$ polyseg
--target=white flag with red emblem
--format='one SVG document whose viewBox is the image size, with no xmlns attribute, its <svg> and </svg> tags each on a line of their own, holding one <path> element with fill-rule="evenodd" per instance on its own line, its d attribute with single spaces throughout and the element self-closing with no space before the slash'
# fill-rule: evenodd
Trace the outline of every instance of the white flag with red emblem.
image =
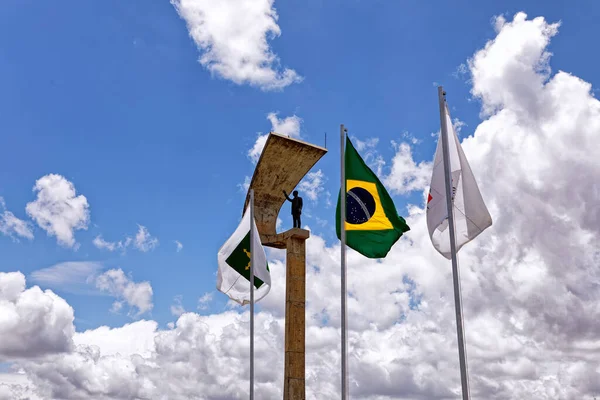
<svg viewBox="0 0 600 400">
<path fill-rule="evenodd" d="M 452 124 L 449 112 L 446 105 L 445 110 L 446 124 L 448 132 L 450 167 L 452 182 L 452 198 L 456 245 L 456 252 L 465 244 L 472 240 L 492 224 L 492 220 L 466 158 Z M 427 223 L 429 232 L 433 245 L 439 253 L 450 260 L 451 252 L 448 224 L 448 218 L 442 144 L 440 135 L 436 150 L 429 195 L 427 202 Z"/>
</svg>

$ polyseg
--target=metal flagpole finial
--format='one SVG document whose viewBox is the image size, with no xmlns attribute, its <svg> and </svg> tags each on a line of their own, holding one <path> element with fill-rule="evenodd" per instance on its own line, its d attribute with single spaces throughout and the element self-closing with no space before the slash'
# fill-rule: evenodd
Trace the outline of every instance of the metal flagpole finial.
<svg viewBox="0 0 600 400">
<path fill-rule="evenodd" d="M 438 91 L 445 99 L 446 93 L 446 91 L 444 90 L 442 85 L 439 85 L 438 87 Z"/>
</svg>

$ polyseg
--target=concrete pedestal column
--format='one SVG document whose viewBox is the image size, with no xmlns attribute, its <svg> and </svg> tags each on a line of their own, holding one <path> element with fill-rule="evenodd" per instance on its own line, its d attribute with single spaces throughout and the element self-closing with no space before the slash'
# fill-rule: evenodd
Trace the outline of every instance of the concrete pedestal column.
<svg viewBox="0 0 600 400">
<path fill-rule="evenodd" d="M 308 231 L 301 229 L 291 229 L 286 238 L 286 298 L 285 321 L 285 360 L 283 400 L 305 400 L 305 293 L 306 285 L 305 242 L 310 235 Z"/>
</svg>

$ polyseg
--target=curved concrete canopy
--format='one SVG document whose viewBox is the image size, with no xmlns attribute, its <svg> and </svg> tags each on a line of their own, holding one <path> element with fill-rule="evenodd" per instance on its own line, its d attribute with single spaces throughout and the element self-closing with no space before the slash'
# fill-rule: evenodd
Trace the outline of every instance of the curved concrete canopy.
<svg viewBox="0 0 600 400">
<path fill-rule="evenodd" d="M 242 212 L 246 209 L 249 201 L 249 190 L 254 188 L 255 214 L 256 223 L 263 244 L 272 247 L 285 248 L 285 243 L 277 237 L 276 226 L 277 217 L 282 206 L 285 201 L 283 189 L 289 194 L 316 163 L 320 159 L 328 152 L 325 148 L 272 132 L 268 137 L 256 167 L 251 181 Z"/>
</svg>

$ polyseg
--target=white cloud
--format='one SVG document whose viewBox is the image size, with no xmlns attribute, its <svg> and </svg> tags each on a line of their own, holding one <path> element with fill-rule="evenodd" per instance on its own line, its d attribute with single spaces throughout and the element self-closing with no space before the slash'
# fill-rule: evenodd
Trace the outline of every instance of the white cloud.
<svg viewBox="0 0 600 400">
<path fill-rule="evenodd" d="M 522 121 L 530 123 L 543 117 L 545 113 L 554 111 L 540 101 L 546 98 L 545 93 L 549 90 L 545 86 L 550 74 L 549 60 L 551 55 L 548 51 L 547 47 L 552 37 L 557 34 L 560 23 L 549 24 L 541 17 L 536 18 L 525 24 L 526 15 L 522 13 L 516 15 L 513 22 L 508 22 L 502 17 L 496 18 L 496 29 L 500 32 L 494 41 L 490 42 L 469 61 L 473 84 L 472 94 L 482 100 L 483 115 L 488 116 L 507 108 L 520 117 Z M 519 35 L 527 35 L 531 41 L 524 46 L 513 46 L 520 41 Z M 557 79 L 560 75 L 553 78 Z"/>
<path fill-rule="evenodd" d="M 238 186 L 241 192 L 245 194 L 246 193 L 247 193 L 250 186 L 251 180 L 252 179 L 248 176 L 246 176 L 244 180 L 244 183 L 240 184 L 238 184 Z"/>
<path fill-rule="evenodd" d="M 200 310 L 204 310 L 208 309 L 209 302 L 210 303 L 213 299 L 214 293 L 212 292 L 208 292 L 201 296 L 198 300 L 198 304 L 197 308 Z"/>
<path fill-rule="evenodd" d="M 495 224 L 460 251 L 461 281 L 472 397 L 486 399 L 590 399 L 600 391 L 598 352 L 600 348 L 600 251 L 598 222 L 600 198 L 600 148 L 595 145 L 600 126 L 600 102 L 591 95 L 591 85 L 563 71 L 549 77 L 541 87 L 519 74 L 530 76 L 526 63 L 538 68 L 540 58 L 503 57 L 499 63 L 488 62 L 507 49 L 517 54 L 528 50 L 541 56 L 555 30 L 544 20 L 528 20 L 520 14 L 512 22 L 502 22 L 497 38 L 476 54 L 471 63 L 473 91 L 481 94 L 483 108 L 495 110 L 462 144 Z M 407 221 L 412 229 L 403 236 L 384 260 L 369 260 L 350 250 L 348 254 L 348 300 L 350 393 L 353 399 L 377 400 L 423 398 L 437 400 L 461 397 L 450 263 L 435 251 L 428 236 L 423 209 L 413 205 Z M 70 353 L 20 363 L 44 398 L 169 398 L 242 399 L 247 397 L 248 361 L 248 309 L 241 313 L 229 311 L 208 316 L 184 312 L 171 330 L 157 330 L 155 324 L 136 325 L 119 346 L 121 351 L 100 342 L 123 332 L 115 329 L 104 335 L 88 335 L 90 339 Z M 308 400 L 339 399 L 340 298 L 339 244 L 328 246 L 320 236 L 313 233 L 307 243 L 306 378 Z M 256 318 L 256 397 L 262 399 L 281 398 L 283 388 L 285 265 L 277 258 L 271 264 L 273 289 L 261 303 Z M 491 87 L 498 91 L 529 93 L 526 97 L 514 93 L 486 94 Z M 526 88 L 511 85 L 512 79 L 532 85 Z M 530 115 L 524 111 L 531 106 L 545 105 Z M 415 163 L 417 168 L 428 169 L 426 164 Z M 135 340 L 137 336 L 145 338 L 142 345 Z M 505 84 L 495 82 L 504 75 Z"/>
<path fill-rule="evenodd" d="M 76 332 L 73 338 L 75 345 L 92 346 L 97 346 L 102 350 L 102 355 L 107 356 L 121 355 L 127 357 L 135 355 L 139 355 L 145 357 L 150 357 L 155 350 L 154 343 L 154 339 L 158 326 L 155 321 L 141 320 L 116 328 L 112 328 L 104 326 L 82 332 Z"/>
<path fill-rule="evenodd" d="M 419 139 L 416 137 L 411 133 L 407 131 L 405 131 L 402 133 L 402 137 L 408 140 L 411 144 L 416 145 L 421 143 L 423 139 Z M 459 126 L 461 127 L 465 124 L 463 123 Z M 458 119 L 455 120 L 458 121 Z"/>
<path fill-rule="evenodd" d="M 212 73 L 238 84 L 248 84 L 266 90 L 280 90 L 293 83 L 300 82 L 302 78 L 292 69 L 280 67 L 278 58 L 269 47 L 268 39 L 279 36 L 282 32 L 277 24 L 278 15 L 273 7 L 274 0 L 224 0 L 217 2 L 205 0 L 171 0 L 178 13 L 186 22 L 190 35 L 202 53 L 199 62 Z"/>
<path fill-rule="evenodd" d="M 272 112 L 267 115 L 267 119 L 271 122 L 273 132 L 283 135 L 285 135 L 296 138 L 300 137 L 300 133 L 301 125 L 303 121 L 300 117 L 294 115 L 284 118 L 278 118 L 278 113 Z"/>
<path fill-rule="evenodd" d="M 32 240 L 34 237 L 31 224 L 18 218 L 11 212 L 7 210 L 3 197 L 0 196 L 0 211 L 3 211 L 0 215 L 0 233 L 10 237 L 14 240 L 18 242 L 17 236 L 26 238 Z"/>
<path fill-rule="evenodd" d="M 267 137 L 268 139 L 268 134 L 259 134 L 255 143 L 252 148 L 248 152 L 248 156 L 253 163 L 257 163 L 260 157 L 266 143 Z M 247 176 L 243 185 L 246 191 L 250 184 L 251 179 Z"/>
<path fill-rule="evenodd" d="M 72 293 L 83 294 L 90 294 L 91 290 L 89 286 L 94 276 L 103 268 L 100 263 L 84 261 L 86 262 L 64 262 L 56 264 L 50 267 L 37 270 L 31 273 L 31 280 L 36 283 L 43 286 L 50 287 L 56 290 L 61 290 Z"/>
<path fill-rule="evenodd" d="M 111 252 L 117 250 L 125 250 L 132 242 L 132 238 L 128 237 L 123 241 L 113 242 L 109 242 L 103 239 L 102 235 L 98 235 L 93 241 L 94 246 L 99 249 L 103 249 L 107 250 Z"/>
<path fill-rule="evenodd" d="M 49 290 L 43 291 L 37 286 L 27 289 L 25 277 L 21 272 L 12 272 L 8 273 L 0 272 L 0 337 L 0 360 L 40 357 L 47 354 L 70 351 L 72 344 L 72 337 L 74 332 L 73 319 L 73 309 L 62 299 Z"/>
<path fill-rule="evenodd" d="M 41 398 L 36 395 L 34 386 L 25 374 L 25 373 L 16 372 L 14 373 L 0 373 L 0 400 L 41 400 Z"/>
<path fill-rule="evenodd" d="M 231 311 L 219 315 L 202 316 L 192 313 L 183 313 L 172 330 L 156 331 L 156 324 L 137 322 L 126 327 L 114 329 L 99 328 L 98 332 L 88 331 L 84 343 L 78 345 L 75 351 L 60 357 L 51 357 L 35 362 L 24 362 L 23 366 L 33 380 L 43 398 L 158 398 L 181 399 L 193 398 L 220 399 L 241 399 L 247 392 L 247 379 L 243 378 L 248 372 L 247 312 L 241 315 Z M 256 398 L 265 399 L 280 397 L 282 384 L 281 373 L 283 365 L 282 353 L 274 351 L 270 346 L 277 344 L 277 337 L 283 333 L 283 322 L 262 313 L 256 317 L 256 327 L 263 332 L 255 340 L 255 351 L 262 364 L 266 362 L 270 367 L 256 370 L 257 385 L 255 390 Z M 224 378 L 228 383 L 223 385 L 219 383 Z"/>
<path fill-rule="evenodd" d="M 110 242 L 103 239 L 102 235 L 98 235 L 93 241 L 94 246 L 98 248 L 110 251 L 121 250 L 124 252 L 132 243 L 135 249 L 143 252 L 147 252 L 154 249 L 159 244 L 159 240 L 155 237 L 152 236 L 146 227 L 138 224 L 138 231 L 134 238 L 128 236 L 123 240 L 116 242 Z M 179 241 L 174 241 L 177 245 L 177 250 L 178 252 L 184 247 Z"/>
<path fill-rule="evenodd" d="M 36 200 L 27 204 L 26 209 L 28 215 L 43 229 L 51 236 L 56 236 L 58 243 L 63 246 L 76 249 L 79 245 L 75 242 L 74 231 L 83 229 L 87 229 L 90 217 L 89 206 L 86 197 L 82 195 L 76 196 L 76 191 L 74 185 L 61 175 L 49 174 L 37 180 L 33 190 L 37 192 Z"/>
<path fill-rule="evenodd" d="M 272 123 L 271 131 L 280 134 L 299 139 L 302 120 L 299 116 L 293 115 L 282 119 L 278 118 L 277 113 L 272 112 L 267 115 L 267 119 Z M 252 148 L 248 152 L 248 156 L 252 162 L 257 163 L 268 138 L 268 134 L 259 134 L 255 143 Z M 250 178 L 247 177 L 243 187 L 249 186 Z"/>
<path fill-rule="evenodd" d="M 183 244 L 180 242 L 176 240 L 174 242 L 176 245 L 176 251 L 179 252 L 183 249 Z"/>
<path fill-rule="evenodd" d="M 322 227 L 326 227 L 328 223 L 328 221 L 326 220 L 324 220 L 318 217 L 316 217 L 316 221 L 318 225 Z"/>
<path fill-rule="evenodd" d="M 141 225 L 138 225 L 139 229 L 135 237 L 134 244 L 135 248 L 143 252 L 147 252 L 154 249 L 158 244 L 159 242 L 157 238 L 152 236 L 147 229 L 147 228 Z"/>
<path fill-rule="evenodd" d="M 379 142 L 379 138 L 368 138 L 363 141 L 352 136 L 351 140 L 356 149 L 359 153 L 361 157 L 365 162 L 373 171 L 378 177 L 381 177 L 382 171 L 385 165 L 385 161 L 383 157 L 379 154 L 376 148 Z"/>
<path fill-rule="evenodd" d="M 152 309 L 153 305 L 152 301 L 153 291 L 150 283 L 146 281 L 137 283 L 128 278 L 121 269 L 111 269 L 96 277 L 96 286 L 97 288 L 110 294 L 117 299 L 113 305 L 113 312 L 120 312 L 124 301 L 128 304 L 132 311 L 137 308 L 138 312 L 134 316 L 138 316 Z"/>
<path fill-rule="evenodd" d="M 302 180 L 298 185 L 297 189 L 302 197 L 302 194 L 312 201 L 317 202 L 319 196 L 324 190 L 325 177 L 323 172 L 320 169 L 314 172 L 309 172 Z"/>
<path fill-rule="evenodd" d="M 121 311 L 123 307 L 124 301 L 115 300 L 112 305 L 110 309 L 111 314 L 112 313 L 119 314 Z"/>
<path fill-rule="evenodd" d="M 403 194 L 417 190 L 425 190 L 429 185 L 431 177 L 431 169 L 432 163 L 427 161 L 423 161 L 417 164 L 413 159 L 410 145 L 403 142 L 399 144 L 392 142 L 395 149 L 396 153 L 392 160 L 392 164 L 390 174 L 384 177 L 382 180 L 388 189 L 392 192 Z"/>
<path fill-rule="evenodd" d="M 356 149 L 358 152 L 362 152 L 369 149 L 374 149 L 377 145 L 379 142 L 379 138 L 367 138 L 367 139 L 363 141 L 357 138 L 352 137 L 352 140 L 355 145 Z"/>
<path fill-rule="evenodd" d="M 464 77 L 468 76 L 469 72 L 468 66 L 464 63 L 462 63 L 458 65 L 456 69 L 452 74 L 456 79 L 464 79 Z"/>
<path fill-rule="evenodd" d="M 458 118 L 455 117 L 453 120 L 453 127 L 458 137 L 460 138 L 462 131 L 462 130 L 467 124 L 463 121 L 462 121 Z M 437 131 L 430 134 L 430 136 L 436 139 L 437 140 L 438 139 L 440 134 L 440 130 L 438 129 Z M 451 111 L 451 115 L 452 113 L 454 111 Z M 412 144 L 418 144 L 416 143 L 412 142 L 414 143 Z"/>
<path fill-rule="evenodd" d="M 463 121 L 457 118 L 454 118 L 453 121 L 452 125 L 458 137 L 459 136 L 460 138 L 463 127 L 467 126 L 467 124 Z"/>
<path fill-rule="evenodd" d="M 105 241 L 102 237 L 102 235 L 98 235 L 93 241 L 94 246 L 98 248 L 99 249 L 105 249 L 110 251 L 114 251 L 117 247 L 117 243 L 115 242 L 109 242 Z"/>
<path fill-rule="evenodd" d="M 185 313 L 185 309 L 183 306 L 182 301 L 182 297 L 181 295 L 177 295 L 174 299 L 174 304 L 172 304 L 170 308 L 171 314 L 178 317 L 184 313 Z"/>
<path fill-rule="evenodd" d="M 120 354 L 103 356 L 98 346 L 78 345 L 74 351 L 61 357 L 49 357 L 39 362 L 24 362 L 23 367 L 31 375 L 37 391 L 43 399 L 51 399 L 149 399 L 157 386 L 161 386 L 166 383 L 152 382 L 145 378 L 141 370 L 152 369 L 152 366 L 145 363 L 142 357 L 135 355 L 129 357 L 121 356 Z"/>
</svg>

